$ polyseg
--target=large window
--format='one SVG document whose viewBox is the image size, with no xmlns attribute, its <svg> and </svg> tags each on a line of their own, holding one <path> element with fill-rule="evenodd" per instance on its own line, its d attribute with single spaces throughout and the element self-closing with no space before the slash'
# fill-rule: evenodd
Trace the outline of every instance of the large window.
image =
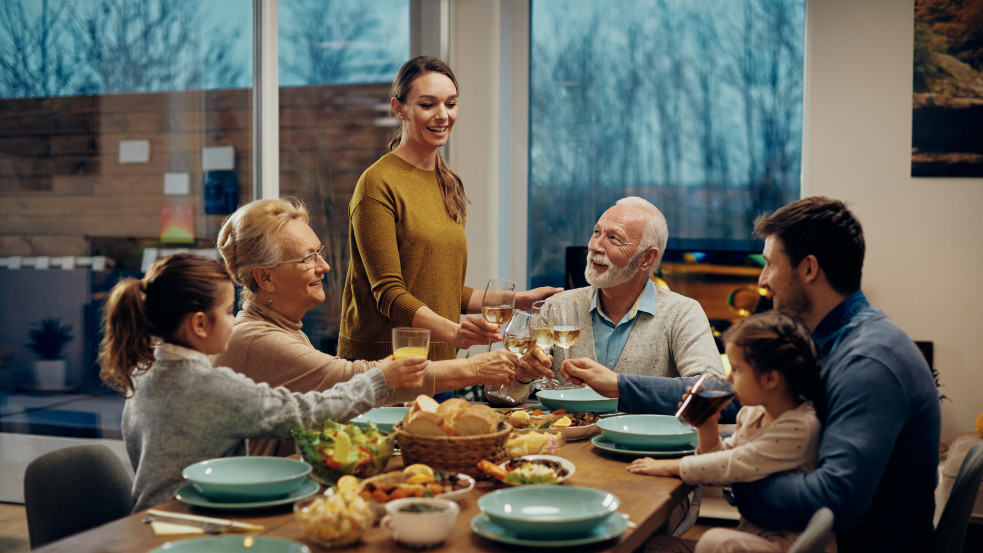
<svg viewBox="0 0 983 553">
<path fill-rule="evenodd" d="M 184 247 L 209 254 L 224 217 L 238 205 L 253 199 L 253 147 L 253 0 L 5 0 L 0 3 L 0 261 L 0 390 L 68 388 L 74 391 L 103 391 L 94 362 L 99 335 L 99 312 L 107 290 L 122 276 L 138 276 L 153 256 Z M 330 351 L 340 309 L 340 289 L 347 266 L 347 203 L 359 174 L 383 153 L 391 123 L 386 114 L 388 86 L 410 50 L 410 0 L 279 0 L 279 103 L 279 193 L 302 197 L 312 213 L 314 227 L 328 247 L 332 269 L 327 278 L 328 301 L 304 323 L 315 345 Z M 50 317 L 71 328 L 72 340 L 64 347 L 68 379 L 55 385 L 38 381 L 31 368 L 37 356 L 26 347 L 30 325 Z"/>
<path fill-rule="evenodd" d="M 624 0 L 615 4 L 587 0 L 532 0 L 530 54 L 529 274 L 531 283 L 563 285 L 564 252 L 567 246 L 585 246 L 598 216 L 618 198 L 634 194 L 650 200 L 666 214 L 670 231 L 670 245 L 724 250 L 748 248 L 753 217 L 799 197 L 800 181 L 804 12 L 804 0 Z"/>
<path fill-rule="evenodd" d="M 327 300 L 305 315 L 304 329 L 315 346 L 329 353 L 336 351 L 341 309 L 341 300 L 349 259 L 348 230 L 348 204 L 360 174 L 385 153 L 390 131 L 398 120 L 389 118 L 388 92 L 398 69 L 410 56 L 410 0 L 279 0 L 280 130 L 280 194 L 302 198 L 310 212 L 312 225 L 326 246 L 326 258 L 331 268 L 323 281 Z"/>
</svg>

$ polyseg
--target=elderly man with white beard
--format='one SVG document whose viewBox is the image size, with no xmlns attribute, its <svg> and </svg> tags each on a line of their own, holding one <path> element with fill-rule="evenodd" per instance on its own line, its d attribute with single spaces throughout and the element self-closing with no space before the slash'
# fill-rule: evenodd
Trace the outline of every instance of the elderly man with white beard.
<svg viewBox="0 0 983 553">
<path fill-rule="evenodd" d="M 697 376 L 705 372 L 723 374 L 722 363 L 705 313 L 697 301 L 654 285 L 650 277 L 659 266 L 668 238 L 667 222 L 661 211 L 648 201 L 638 197 L 629 197 L 619 200 L 599 218 L 589 242 L 585 276 L 589 286 L 559 293 L 549 300 L 558 304 L 575 304 L 581 329 L 580 340 L 569 349 L 569 358 L 590 358 L 621 374 L 674 377 L 681 376 Z M 563 359 L 554 358 L 553 371 L 557 376 Z"/>
</svg>

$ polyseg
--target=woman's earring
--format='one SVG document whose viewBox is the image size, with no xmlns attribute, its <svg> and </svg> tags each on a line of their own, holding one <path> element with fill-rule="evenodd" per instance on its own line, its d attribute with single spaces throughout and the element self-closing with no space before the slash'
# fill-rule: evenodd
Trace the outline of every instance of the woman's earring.
<svg viewBox="0 0 983 553">
<path fill-rule="evenodd" d="M 270 297 L 267 301 L 268 305 L 272 305 L 274 300 L 273 299 L 273 295 L 271 291 L 270 293 Z"/>
</svg>

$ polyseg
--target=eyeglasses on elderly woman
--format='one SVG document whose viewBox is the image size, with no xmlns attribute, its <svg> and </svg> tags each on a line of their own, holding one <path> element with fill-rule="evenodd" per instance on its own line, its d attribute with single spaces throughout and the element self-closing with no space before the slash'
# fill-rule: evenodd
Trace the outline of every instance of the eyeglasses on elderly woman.
<svg viewBox="0 0 983 553">
<path fill-rule="evenodd" d="M 308 269 L 314 268 L 317 263 L 317 258 L 320 257 L 323 261 L 324 257 L 325 247 L 323 245 L 316 251 L 297 258 L 279 261 L 276 265 L 291 263 L 303 262 Z"/>
</svg>

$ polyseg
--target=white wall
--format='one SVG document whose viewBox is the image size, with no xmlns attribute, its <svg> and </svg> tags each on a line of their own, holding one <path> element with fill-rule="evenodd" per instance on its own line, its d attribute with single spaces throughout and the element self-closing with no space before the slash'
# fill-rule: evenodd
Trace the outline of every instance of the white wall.
<svg viewBox="0 0 983 553">
<path fill-rule="evenodd" d="M 983 372 L 977 364 L 979 344 L 983 343 L 983 286 L 974 282 L 983 272 L 983 216 L 983 179 L 912 179 L 910 169 L 913 2 L 894 0 L 809 0 L 807 4 L 804 195 L 826 195 L 847 201 L 863 224 L 868 248 L 863 288 L 869 297 L 915 339 L 935 342 L 935 363 L 950 400 L 942 404 L 944 442 L 972 429 L 976 415 L 983 410 Z M 461 172 L 474 205 L 467 229 L 469 244 L 469 283 L 480 287 L 489 276 L 511 276 L 517 282 L 525 282 L 525 268 L 506 263 L 510 242 L 516 239 L 503 230 L 501 220 L 508 220 L 501 187 L 511 185 L 498 166 L 501 130 L 517 135 L 502 124 L 496 78 L 501 78 L 501 24 L 515 24 L 501 13 L 522 11 L 524 0 L 459 0 L 452 3 L 451 62 L 462 85 L 461 116 L 451 146 L 451 165 Z M 513 206 L 511 216 L 526 216 Z"/>
<path fill-rule="evenodd" d="M 846 201 L 863 224 L 867 247 L 863 287 L 870 300 L 892 317 L 912 338 L 935 342 L 935 363 L 950 400 L 942 403 L 944 441 L 950 441 L 958 433 L 971 431 L 977 414 L 983 411 L 983 372 L 978 362 L 983 335 L 983 289 L 978 279 L 983 272 L 983 216 L 983 179 L 910 178 L 913 3 L 894 0 L 811 0 L 807 3 L 806 96 L 804 195 L 825 195 Z"/>
</svg>

